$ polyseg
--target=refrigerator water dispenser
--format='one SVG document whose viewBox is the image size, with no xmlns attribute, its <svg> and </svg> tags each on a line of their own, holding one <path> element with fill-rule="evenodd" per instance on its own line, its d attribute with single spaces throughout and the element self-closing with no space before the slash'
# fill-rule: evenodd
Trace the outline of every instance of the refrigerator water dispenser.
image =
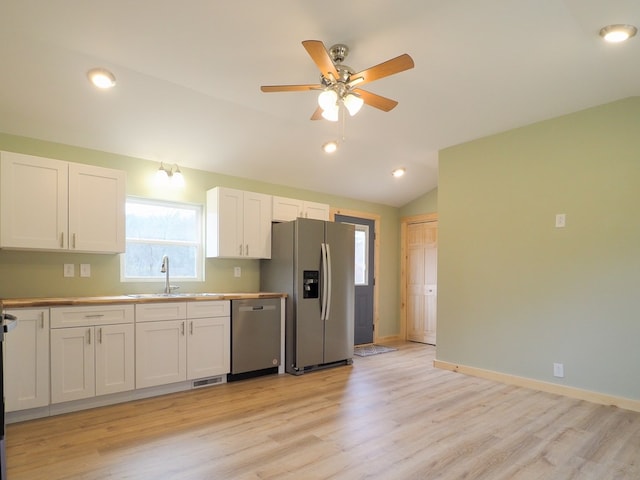
<svg viewBox="0 0 640 480">
<path fill-rule="evenodd" d="M 304 270 L 303 273 L 303 298 L 319 298 L 319 271 L 315 270 Z"/>
</svg>

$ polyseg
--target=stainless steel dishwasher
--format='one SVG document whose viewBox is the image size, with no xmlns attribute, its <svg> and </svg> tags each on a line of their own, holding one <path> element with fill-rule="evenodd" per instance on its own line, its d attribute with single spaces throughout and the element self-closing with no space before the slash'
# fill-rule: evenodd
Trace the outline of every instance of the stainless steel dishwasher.
<svg viewBox="0 0 640 480">
<path fill-rule="evenodd" d="M 281 298 L 270 298 L 268 299 L 254 299 L 232 300 L 231 331 L 231 373 L 227 380 L 235 380 L 257 375 L 271 373 L 276 373 L 281 361 Z"/>
</svg>

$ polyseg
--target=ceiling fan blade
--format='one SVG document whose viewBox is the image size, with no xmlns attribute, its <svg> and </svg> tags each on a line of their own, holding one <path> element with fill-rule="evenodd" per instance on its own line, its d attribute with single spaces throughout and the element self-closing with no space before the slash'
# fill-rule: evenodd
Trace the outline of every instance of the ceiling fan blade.
<svg viewBox="0 0 640 480">
<path fill-rule="evenodd" d="M 396 101 L 364 90 L 359 89 L 355 89 L 355 93 L 357 93 L 363 100 L 366 104 L 384 111 L 387 112 L 393 109 L 399 103 Z"/>
<path fill-rule="evenodd" d="M 274 92 L 297 91 L 319 90 L 323 89 L 322 85 L 318 84 L 307 84 L 305 85 L 281 85 L 261 86 L 260 88 L 262 92 Z"/>
<path fill-rule="evenodd" d="M 357 73 L 350 75 L 348 85 L 353 86 L 357 86 L 395 74 L 415 67 L 413 60 L 407 53 L 399 56 L 367 69 Z"/>
<path fill-rule="evenodd" d="M 340 76 L 336 68 L 323 43 L 317 40 L 306 40 L 302 42 L 302 44 L 318 67 L 323 76 L 330 78 L 330 73 L 335 80 Z"/>
<path fill-rule="evenodd" d="M 323 111 L 321 107 L 317 107 L 310 119 L 313 120 L 320 120 L 323 118 L 322 115 Z"/>
</svg>

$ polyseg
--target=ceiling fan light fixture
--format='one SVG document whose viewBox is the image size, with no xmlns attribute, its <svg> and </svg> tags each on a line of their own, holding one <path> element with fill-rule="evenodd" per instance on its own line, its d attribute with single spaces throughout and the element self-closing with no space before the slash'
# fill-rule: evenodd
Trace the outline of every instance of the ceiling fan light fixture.
<svg viewBox="0 0 640 480">
<path fill-rule="evenodd" d="M 323 110 L 322 114 L 321 114 L 323 118 L 329 121 L 336 122 L 339 120 L 339 107 L 335 104 L 331 107 Z"/>
<path fill-rule="evenodd" d="M 322 146 L 323 151 L 328 154 L 334 153 L 337 149 L 338 145 L 337 141 L 333 140 L 325 143 Z"/>
<path fill-rule="evenodd" d="M 606 41 L 612 43 L 617 43 L 622 42 L 636 35 L 637 31 L 636 27 L 632 25 L 620 24 L 616 24 L 612 25 L 609 25 L 602 28 L 599 33 L 602 38 Z"/>
<path fill-rule="evenodd" d="M 364 104 L 364 100 L 359 96 L 353 93 L 349 93 L 344 97 L 343 102 L 350 115 L 353 116 L 357 114 L 360 110 Z"/>
<path fill-rule="evenodd" d="M 92 84 L 98 88 L 103 89 L 108 89 L 114 87 L 116 83 L 115 77 L 113 73 L 103 68 L 95 68 L 87 71 L 87 76 Z"/>
<path fill-rule="evenodd" d="M 338 99 L 337 93 L 334 90 L 328 89 L 320 93 L 318 97 L 318 104 L 322 109 L 326 111 L 331 109 L 336 108 L 336 104 Z"/>
</svg>

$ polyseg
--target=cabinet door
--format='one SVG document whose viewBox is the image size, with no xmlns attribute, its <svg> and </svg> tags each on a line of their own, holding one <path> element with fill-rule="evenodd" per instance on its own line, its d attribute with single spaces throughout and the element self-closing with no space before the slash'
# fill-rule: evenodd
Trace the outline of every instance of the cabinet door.
<svg viewBox="0 0 640 480">
<path fill-rule="evenodd" d="M 273 210 L 272 212 L 273 216 L 273 221 L 280 222 L 292 221 L 299 217 L 303 217 L 303 201 L 300 200 L 274 196 L 272 204 Z"/>
<path fill-rule="evenodd" d="M 206 253 L 208 257 L 241 257 L 244 250 L 243 235 L 243 192 L 239 190 L 218 187 L 207 191 L 206 238 Z"/>
<path fill-rule="evenodd" d="M 69 223 L 70 249 L 79 251 L 109 253 L 120 253 L 125 251 L 125 172 L 88 165 L 70 163 L 69 168 Z"/>
<path fill-rule="evenodd" d="M 0 247 L 9 248 L 55 250 L 66 249 L 68 244 L 67 226 L 68 222 L 67 203 L 68 164 L 61 161 L 9 152 L 1 152 L 0 193 Z"/>
<path fill-rule="evenodd" d="M 328 204 L 324 204 L 313 202 L 304 202 L 304 217 L 307 218 L 320 220 L 327 221 L 329 220 L 330 208 Z"/>
<path fill-rule="evenodd" d="M 91 397 L 95 395 L 95 364 L 94 351 L 95 333 L 93 327 L 75 327 L 69 328 L 52 329 L 50 333 L 51 339 L 51 403 L 56 403 L 82 399 Z"/>
<path fill-rule="evenodd" d="M 4 351 L 4 379 L 5 407 L 7 412 L 46 406 L 49 402 L 49 309 L 19 309 L 4 311 L 18 317 L 18 326 L 5 336 Z"/>
<path fill-rule="evenodd" d="M 206 226 L 207 234 L 206 245 L 207 257 L 248 258 L 270 258 L 271 246 L 272 197 L 268 195 L 226 188 L 217 187 L 207 191 L 207 207 Z"/>
<path fill-rule="evenodd" d="M 271 230 L 272 208 L 271 196 L 252 192 L 244 192 L 243 224 L 244 246 L 243 256 L 250 258 L 271 258 Z"/>
<path fill-rule="evenodd" d="M 136 324 L 136 388 L 141 388 L 177 382 L 186 380 L 186 320 L 175 320 L 171 321 L 145 322 Z"/>
<path fill-rule="evenodd" d="M 215 318 L 204 318 L 188 320 L 189 335 L 187 345 L 187 379 L 195 379 L 230 373 L 230 317 L 217 317 Z"/>
<path fill-rule="evenodd" d="M 131 390 L 135 388 L 134 347 L 134 324 L 121 324 L 119 325 L 107 325 L 95 327 L 96 339 L 95 350 L 96 368 L 95 372 L 96 380 L 96 395 L 101 395 Z"/>
</svg>

